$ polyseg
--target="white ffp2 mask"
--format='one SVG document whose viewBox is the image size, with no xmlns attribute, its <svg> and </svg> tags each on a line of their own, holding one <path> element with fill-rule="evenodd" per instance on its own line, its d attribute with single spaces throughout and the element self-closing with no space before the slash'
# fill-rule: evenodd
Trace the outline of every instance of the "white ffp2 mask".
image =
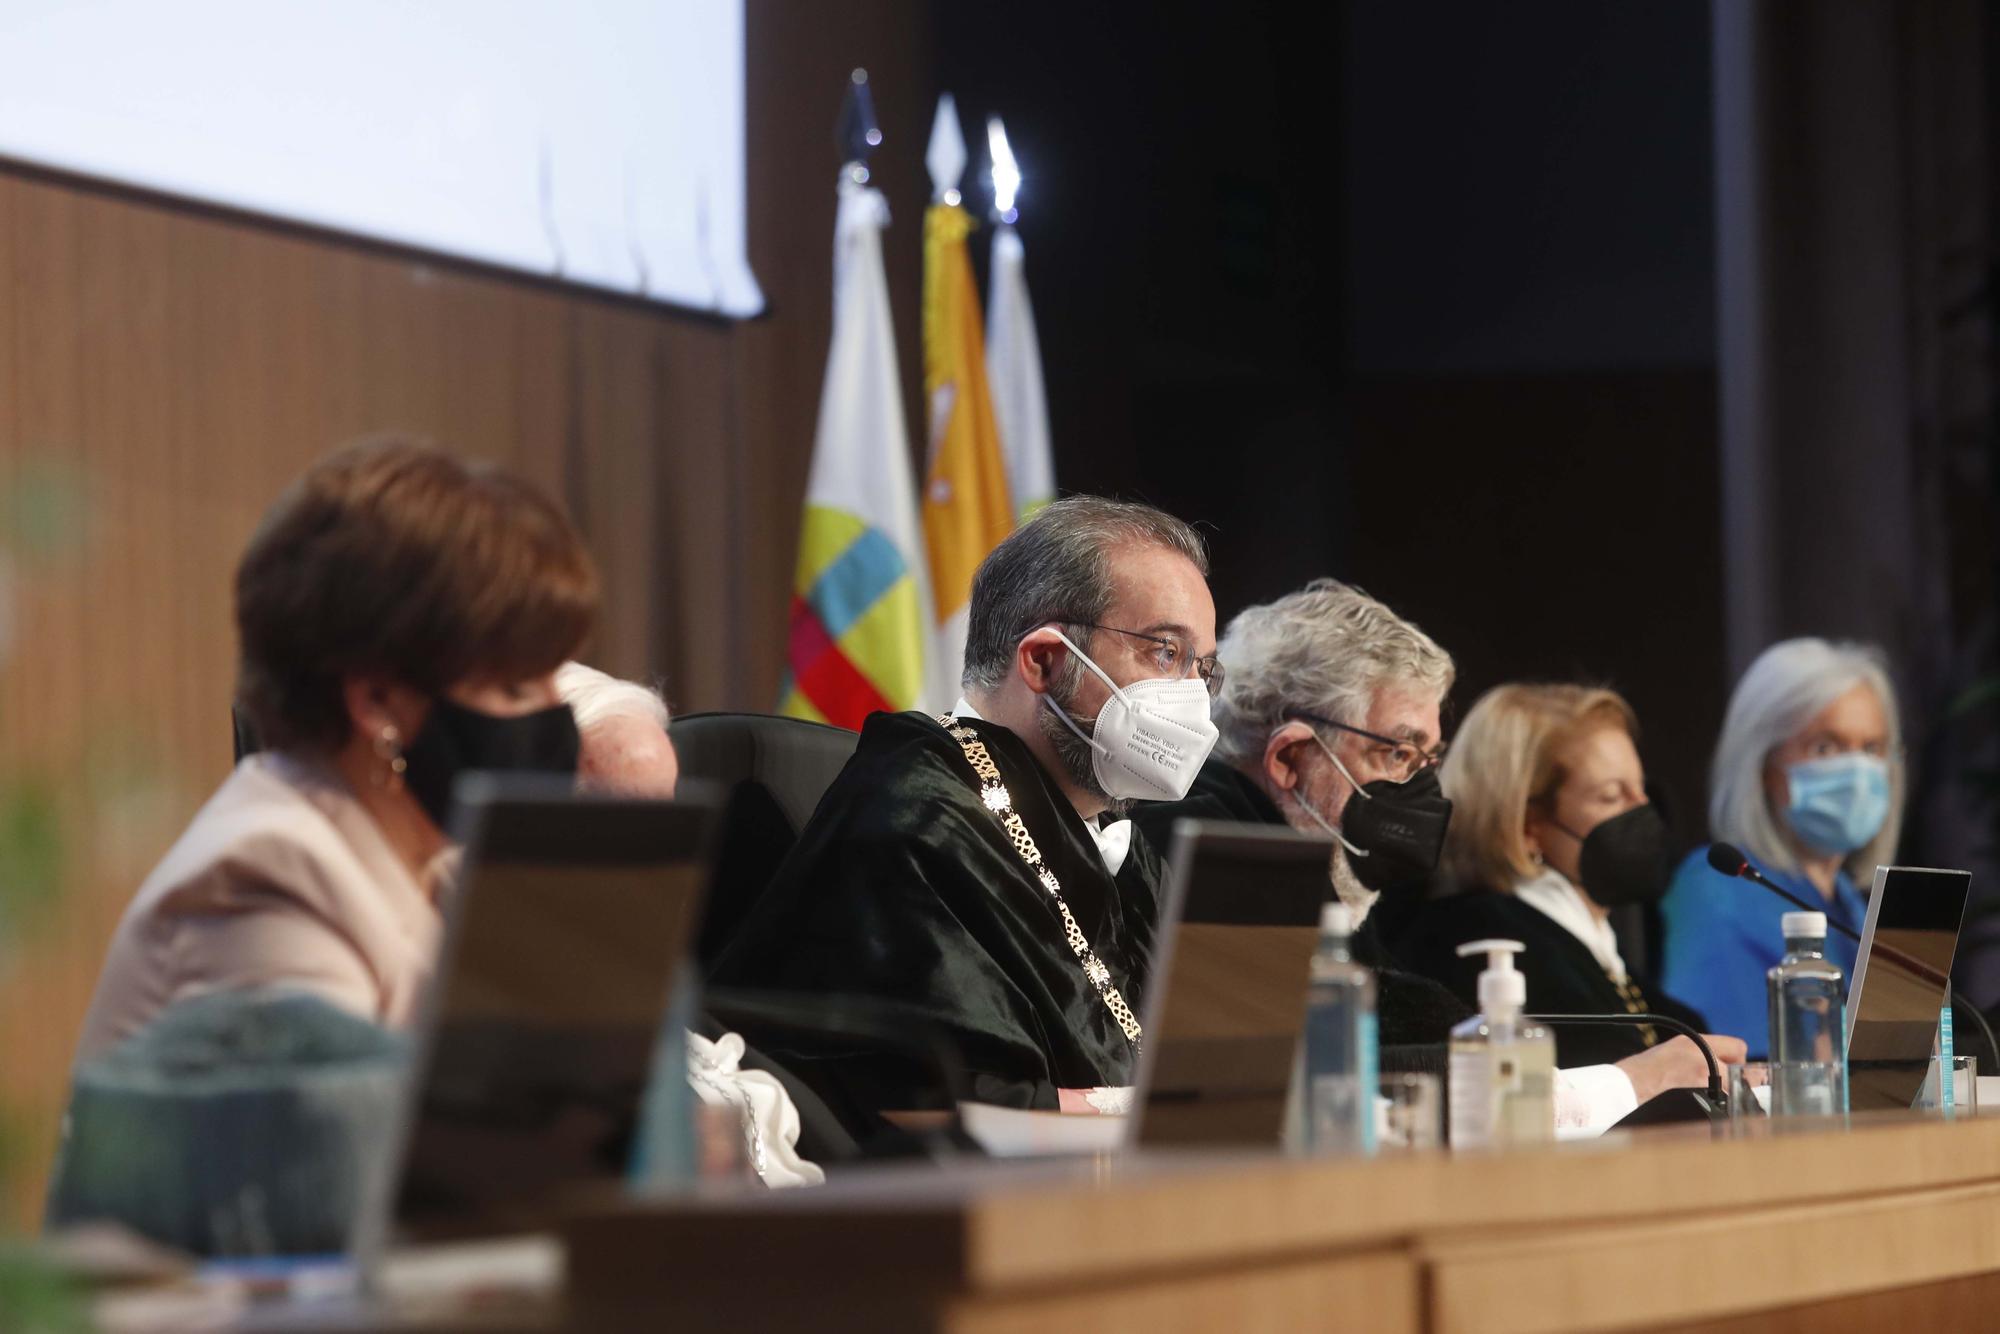
<svg viewBox="0 0 2000 1334">
<path fill-rule="evenodd" d="M 1058 718 L 1093 749 L 1093 771 L 1103 791 L 1113 799 L 1178 801 L 1186 796 L 1219 735 L 1210 718 L 1210 700 L 1206 685 L 1198 676 L 1180 680 L 1152 679 L 1121 687 L 1059 630 L 1056 635 L 1084 665 L 1110 689 L 1111 695 L 1099 712 L 1092 733 L 1085 733 L 1052 698 L 1043 697 Z"/>
</svg>

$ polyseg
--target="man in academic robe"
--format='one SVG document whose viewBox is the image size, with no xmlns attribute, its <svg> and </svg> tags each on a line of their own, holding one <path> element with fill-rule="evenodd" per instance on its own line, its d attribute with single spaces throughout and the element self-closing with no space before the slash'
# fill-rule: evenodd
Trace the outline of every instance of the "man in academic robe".
<svg viewBox="0 0 2000 1334">
<path fill-rule="evenodd" d="M 1474 1012 L 1440 983 L 1402 968 L 1384 945 L 1377 921 L 1386 914 L 1405 914 L 1428 895 L 1451 814 L 1434 772 L 1443 754 L 1442 707 L 1456 676 L 1452 659 L 1428 634 L 1360 590 L 1324 578 L 1272 603 L 1247 608 L 1231 621 L 1217 650 L 1226 680 L 1214 707 L 1219 742 L 1185 800 L 1142 804 L 1133 814 L 1142 837 L 1166 850 L 1175 820 L 1189 818 L 1278 825 L 1333 838 L 1329 883 L 1360 924 L 1353 942 L 1356 958 L 1378 974 L 1377 1012 L 1384 1069 L 1442 1071 L 1450 1029 Z M 1616 1063 L 1561 1070 L 1557 1090 L 1558 1124 L 1570 1130 L 1602 1130 L 1665 1089 L 1706 1085 L 1707 1065 L 1691 1041 L 1678 1038 Z M 1742 1060 L 1741 1042 L 1710 1037 L 1720 1060 Z"/>
<path fill-rule="evenodd" d="M 1107 1110 L 1135 1077 L 1143 996 L 1160 903 L 1161 863 L 1151 846 L 1133 838 L 1124 812 L 1135 798 L 1183 796 L 1213 744 L 1214 616 L 1201 537 L 1181 521 L 1142 505 L 1073 496 L 1053 503 L 1000 544 L 978 568 L 970 599 L 962 697 L 948 715 L 871 714 L 854 753 L 712 974 L 715 985 L 891 1002 L 951 1042 L 975 1099 L 1028 1109 Z M 937 1105 L 937 1078 L 897 1044 L 795 1030 L 749 1035 L 854 1122 L 884 1112 Z"/>
</svg>

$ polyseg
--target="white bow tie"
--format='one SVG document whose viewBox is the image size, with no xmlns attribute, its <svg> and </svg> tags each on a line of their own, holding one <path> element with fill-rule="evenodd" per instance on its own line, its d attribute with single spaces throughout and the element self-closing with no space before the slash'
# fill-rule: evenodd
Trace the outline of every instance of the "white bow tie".
<svg viewBox="0 0 2000 1334">
<path fill-rule="evenodd" d="M 1097 846 L 1108 872 L 1114 876 L 1118 874 L 1129 852 L 1132 835 L 1132 822 L 1128 819 L 1114 822 L 1101 829 L 1094 823 L 1086 821 L 1086 827 Z"/>
</svg>

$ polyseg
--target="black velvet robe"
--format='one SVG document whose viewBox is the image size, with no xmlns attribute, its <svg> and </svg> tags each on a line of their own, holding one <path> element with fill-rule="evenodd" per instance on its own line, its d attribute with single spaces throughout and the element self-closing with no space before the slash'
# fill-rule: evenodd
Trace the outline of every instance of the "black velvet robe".
<svg viewBox="0 0 2000 1334">
<path fill-rule="evenodd" d="M 1626 999 L 1585 944 L 1553 918 L 1512 894 L 1479 891 L 1440 898 L 1428 904 L 1395 946 L 1410 966 L 1443 983 L 1469 1003 L 1476 1002 L 1478 974 L 1487 966 L 1484 956 L 1461 959 L 1454 953 L 1459 945 L 1486 938 L 1514 939 L 1526 946 L 1515 962 L 1525 977 L 1528 1013 L 1616 1014 L 1629 1012 Z M 1635 1027 L 1554 1027 L 1559 1065 L 1565 1067 L 1613 1063 L 1642 1051 L 1647 1045 L 1643 1031 Z M 1643 997 L 1646 1009 L 1706 1031 L 1706 1021 L 1699 1013 L 1667 996 L 1655 983 L 1635 976 L 1629 979 Z M 1674 1034 L 1655 1028 L 1654 1037 L 1662 1042 Z"/>
<path fill-rule="evenodd" d="M 1387 895 L 1377 903 L 1350 943 L 1356 960 L 1377 972 L 1377 1011 L 1383 1066 L 1387 1070 L 1427 1070 L 1443 1068 L 1450 1029 L 1474 1012 L 1437 982 L 1403 969 L 1382 940 L 1376 921 L 1391 900 Z M 1174 821 L 1183 818 L 1286 826 L 1282 812 L 1253 780 L 1219 759 L 1208 760 L 1187 797 L 1178 802 L 1143 803 L 1132 812 L 1135 825 L 1164 856 L 1170 845 Z"/>
<path fill-rule="evenodd" d="M 1060 915 L 990 810 L 962 749 L 935 720 L 919 713 L 872 714 L 851 760 L 832 784 L 773 881 L 711 973 L 714 986 L 863 997 L 905 1005 L 952 1041 L 978 1100 L 1020 1107 L 1055 1108 L 1058 1088 L 1128 1085 L 1136 1076 L 1134 1051 L 1066 943 Z M 1161 864 L 1152 846 L 1137 838 L 1117 877 L 1110 875 L 1083 821 L 1022 741 L 997 724 L 966 720 L 983 741 L 1082 931 L 1129 1004 L 1138 1012 L 1157 919 Z M 941 1091 L 921 1062 L 875 1043 L 789 1033 L 745 1036 L 808 1082 L 849 1123 L 880 1111 L 939 1106 Z"/>
</svg>

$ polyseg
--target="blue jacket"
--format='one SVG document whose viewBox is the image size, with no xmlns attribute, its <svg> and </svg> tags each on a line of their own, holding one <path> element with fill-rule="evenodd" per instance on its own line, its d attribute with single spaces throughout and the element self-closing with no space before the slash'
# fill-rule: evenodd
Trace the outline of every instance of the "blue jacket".
<svg viewBox="0 0 2000 1334">
<path fill-rule="evenodd" d="M 1666 929 L 1662 985 L 1672 995 L 1706 1015 L 1714 1032 L 1743 1038 L 1753 1060 L 1768 1058 L 1767 971 L 1784 957 L 1781 917 L 1794 906 L 1754 884 L 1723 875 L 1707 865 L 1705 846 L 1690 853 L 1677 870 L 1662 908 Z M 1859 932 L 1865 920 L 1866 902 L 1844 870 L 1836 878 L 1834 900 L 1825 908 L 1831 922 L 1842 922 Z M 1781 871 L 1753 858 L 1753 864 L 1776 883 L 1811 903 L 1823 902 L 1823 895 L 1802 873 Z M 1830 927 L 1825 954 L 1852 981 L 1857 945 Z"/>
</svg>

